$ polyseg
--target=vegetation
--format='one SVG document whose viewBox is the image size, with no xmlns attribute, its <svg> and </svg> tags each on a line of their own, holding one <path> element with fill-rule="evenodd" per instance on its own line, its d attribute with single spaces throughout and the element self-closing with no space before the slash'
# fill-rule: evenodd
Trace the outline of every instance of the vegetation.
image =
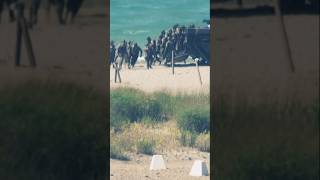
<svg viewBox="0 0 320 180">
<path fill-rule="evenodd" d="M 118 88 L 111 91 L 111 125 L 112 131 L 111 138 L 111 144 L 126 152 L 130 152 L 134 151 L 138 153 L 148 154 L 150 155 L 165 147 L 177 148 L 181 145 L 186 146 L 196 147 L 196 140 L 199 134 L 206 132 L 209 138 L 209 96 L 206 94 L 184 94 L 180 93 L 173 95 L 165 91 L 152 93 L 148 93 L 132 88 Z M 209 139 L 204 140 L 203 135 L 198 140 L 199 150 L 209 151 L 210 147 Z M 169 122 L 167 120 L 174 121 L 173 126 L 169 128 L 162 124 Z M 158 136 L 154 135 L 156 130 L 160 134 L 159 130 L 166 132 Z M 166 129 L 162 129 L 162 127 L 166 127 Z M 115 156 L 111 158 L 117 158 Z"/>
<path fill-rule="evenodd" d="M 35 180 L 39 179 L 43 180 L 54 179 L 68 180 L 73 179 L 105 179 L 107 169 L 106 165 L 107 157 L 107 112 L 108 104 L 106 95 L 101 95 L 92 90 L 68 84 L 50 82 L 46 83 L 34 82 L 30 82 L 20 86 L 9 88 L 0 91 L 0 179 L 31 179 Z"/>
<path fill-rule="evenodd" d="M 198 133 L 202 133 L 210 130 L 210 114 L 209 107 L 198 107 L 191 106 L 187 108 L 179 113 L 177 121 L 178 126 L 182 131 L 186 131 Z"/>
<path fill-rule="evenodd" d="M 215 179 L 240 180 L 268 179 L 281 180 L 305 179 L 308 180 L 319 179 L 319 104 L 304 105 L 296 102 L 289 102 L 285 104 L 274 102 L 267 103 L 267 100 L 261 104 L 249 105 L 246 102 L 242 101 L 235 105 L 228 104 L 228 101 L 219 98 L 214 105 L 215 109 L 214 116 L 216 130 L 214 136 L 215 154 L 217 154 L 214 159 L 215 166 L 213 168 Z"/>
<path fill-rule="evenodd" d="M 146 154 L 149 155 L 153 155 L 154 151 L 154 147 L 155 143 L 151 140 L 145 137 L 145 138 L 142 139 L 138 141 L 137 146 L 137 152 L 140 153 Z"/>
</svg>

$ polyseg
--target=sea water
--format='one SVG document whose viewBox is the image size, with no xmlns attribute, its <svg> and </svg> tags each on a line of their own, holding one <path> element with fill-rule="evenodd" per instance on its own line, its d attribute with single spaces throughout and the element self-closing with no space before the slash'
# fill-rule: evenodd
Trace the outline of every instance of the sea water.
<svg viewBox="0 0 320 180">
<path fill-rule="evenodd" d="M 188 26 L 191 24 L 201 27 L 207 25 L 202 21 L 210 19 L 210 0 L 110 0 L 110 39 L 118 43 L 124 40 L 128 41 L 131 40 L 137 42 L 142 48 L 146 43 L 146 39 L 149 35 L 153 39 L 159 36 L 160 32 L 169 28 L 176 24 Z"/>
</svg>

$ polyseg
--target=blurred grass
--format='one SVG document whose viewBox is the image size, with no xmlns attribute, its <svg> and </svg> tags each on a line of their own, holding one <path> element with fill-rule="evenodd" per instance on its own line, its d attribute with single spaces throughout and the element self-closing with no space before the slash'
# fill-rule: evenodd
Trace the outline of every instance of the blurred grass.
<svg viewBox="0 0 320 180">
<path fill-rule="evenodd" d="M 70 84 L 51 82 L 44 83 L 40 82 L 30 82 L 16 87 L 11 87 L 0 90 L 0 179 L 5 179 L 9 180 L 14 179 L 39 179 L 43 180 L 52 179 L 79 179 L 104 179 L 107 169 L 106 165 L 107 155 L 107 138 L 106 134 L 107 130 L 108 105 L 107 96 L 99 94 L 89 88 L 85 88 Z"/>
<path fill-rule="evenodd" d="M 232 104 L 223 97 L 219 97 L 214 103 L 213 119 L 214 129 L 214 147 L 214 160 L 213 173 L 215 179 L 236 180 L 254 180 L 258 179 L 265 180 L 298 180 L 302 179 L 307 180 L 312 180 L 319 179 L 319 102 L 307 105 L 292 101 L 286 103 L 272 102 L 271 98 L 260 104 L 250 105 L 245 101 L 240 101 L 236 104 Z"/>
</svg>

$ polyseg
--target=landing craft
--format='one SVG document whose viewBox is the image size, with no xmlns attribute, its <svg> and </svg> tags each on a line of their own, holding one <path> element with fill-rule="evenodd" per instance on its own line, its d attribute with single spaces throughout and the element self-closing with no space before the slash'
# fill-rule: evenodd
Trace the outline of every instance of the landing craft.
<svg viewBox="0 0 320 180">
<path fill-rule="evenodd" d="M 191 28 L 187 28 L 185 29 L 186 39 L 186 45 L 185 49 L 175 52 L 174 59 L 175 62 L 182 62 L 186 60 L 189 56 L 194 60 L 199 58 L 199 64 L 206 65 L 208 65 L 210 62 L 210 21 L 203 21 L 207 23 L 207 26 L 196 28 L 197 27 Z"/>
</svg>

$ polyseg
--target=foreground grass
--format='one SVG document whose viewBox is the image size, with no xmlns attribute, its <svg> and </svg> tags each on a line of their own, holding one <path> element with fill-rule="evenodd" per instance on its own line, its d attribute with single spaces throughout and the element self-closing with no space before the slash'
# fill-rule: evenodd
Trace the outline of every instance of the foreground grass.
<svg viewBox="0 0 320 180">
<path fill-rule="evenodd" d="M 0 179 L 31 179 L 40 180 L 55 179 L 67 180 L 74 179 L 104 179 L 106 174 L 107 148 L 106 134 L 107 130 L 108 105 L 107 96 L 101 95 L 91 90 L 70 84 L 30 82 L 20 86 L 0 90 Z"/>
<path fill-rule="evenodd" d="M 195 147 L 206 152 L 210 150 L 209 121 L 209 94 L 177 94 L 173 95 L 168 92 L 164 92 L 146 93 L 137 89 L 127 88 L 118 88 L 111 91 L 111 135 L 111 150 L 114 151 L 112 158 L 119 159 L 128 159 L 128 152 L 134 152 L 153 155 L 156 151 L 164 151 L 163 147 L 172 149 L 176 149 L 182 146 L 188 146 Z M 119 152 L 114 150 L 121 149 L 122 156 L 119 157 Z"/>
<path fill-rule="evenodd" d="M 213 170 L 215 179 L 238 180 L 254 180 L 258 179 L 267 180 L 298 180 L 302 179 L 307 180 L 312 180 L 319 179 L 319 101 L 313 104 L 305 105 L 295 102 L 288 102 L 287 104 L 267 101 L 253 106 L 244 102 L 232 104 L 220 98 L 215 101 L 214 120 L 214 126 L 215 130 L 214 137 L 214 163 Z"/>
</svg>

